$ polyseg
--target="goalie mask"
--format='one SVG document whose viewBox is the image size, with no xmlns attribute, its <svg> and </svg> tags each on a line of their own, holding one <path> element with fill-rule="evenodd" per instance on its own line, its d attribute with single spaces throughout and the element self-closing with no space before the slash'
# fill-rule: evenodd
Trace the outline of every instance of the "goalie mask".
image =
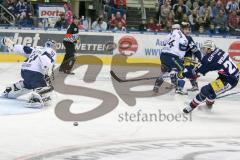
<svg viewBox="0 0 240 160">
<path fill-rule="evenodd" d="M 55 50 L 56 50 L 57 46 L 57 42 L 53 40 L 48 39 L 45 43 L 44 47 L 51 48 Z"/>
</svg>

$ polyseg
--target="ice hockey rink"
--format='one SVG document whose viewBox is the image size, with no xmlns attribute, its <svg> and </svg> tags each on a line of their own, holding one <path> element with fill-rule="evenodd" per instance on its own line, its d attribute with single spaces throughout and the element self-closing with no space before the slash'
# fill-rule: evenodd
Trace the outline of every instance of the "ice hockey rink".
<svg viewBox="0 0 240 160">
<path fill-rule="evenodd" d="M 151 97 L 149 95 L 152 85 L 144 85 L 132 88 L 135 91 L 146 91 L 146 97 L 137 98 L 135 106 L 128 106 L 121 97 L 125 97 L 132 96 L 125 92 L 117 91 L 112 84 L 116 84 L 109 74 L 110 66 L 106 65 L 102 68 L 95 81 L 88 83 L 83 80 L 87 67 L 84 65 L 73 71 L 77 74 L 67 76 L 64 83 L 67 85 L 83 86 L 92 89 L 108 92 L 115 96 L 118 101 L 117 107 L 110 112 L 104 115 L 91 120 L 78 123 L 78 126 L 74 126 L 73 122 L 60 120 L 55 113 L 56 104 L 62 100 L 68 98 L 72 99 L 74 102 L 71 107 L 71 113 L 81 113 L 89 111 L 101 103 L 100 100 L 83 96 L 64 94 L 56 92 L 53 93 L 53 104 L 43 109 L 33 109 L 25 108 L 25 102 L 26 96 L 22 97 L 18 100 L 9 100 L 1 98 L 0 103 L 0 160 L 110 160 L 240 160 L 240 99 L 238 94 L 226 97 L 218 100 L 211 111 L 208 110 L 203 106 L 199 109 L 194 110 L 193 114 L 178 120 L 172 120 L 171 115 L 181 115 L 184 107 L 194 96 L 197 92 L 183 96 L 174 94 L 174 90 L 170 90 L 163 94 Z M 7 85 L 15 82 L 21 79 L 20 74 L 20 67 L 21 63 L 0 63 L 0 88 L 2 92 Z M 148 118 L 145 120 L 143 115 L 158 114 L 170 115 L 169 119 L 155 121 Z M 210 72 L 207 76 L 199 78 L 199 85 L 200 87 L 215 79 L 217 75 Z M 127 77 L 137 77 L 146 73 L 143 71 L 129 73 Z M 132 120 L 123 116 L 127 114 L 133 115 Z M 190 88 L 190 83 L 186 81 L 186 88 Z M 239 91 L 239 86 L 237 86 L 232 92 Z M 121 83 L 122 86 L 127 85 L 132 85 L 128 83 Z M 139 119 L 133 117 L 140 115 Z"/>
</svg>

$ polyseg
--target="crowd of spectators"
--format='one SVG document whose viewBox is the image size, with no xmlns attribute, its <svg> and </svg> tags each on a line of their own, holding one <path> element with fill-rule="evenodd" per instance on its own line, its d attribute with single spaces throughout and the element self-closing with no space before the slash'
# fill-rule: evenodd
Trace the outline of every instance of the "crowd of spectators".
<svg viewBox="0 0 240 160">
<path fill-rule="evenodd" d="M 89 27 L 88 22 L 88 20 L 83 15 L 80 19 L 79 30 L 89 29 L 101 31 L 111 30 L 118 31 L 126 31 L 126 26 L 127 28 L 126 21 L 126 0 L 104 0 L 103 3 L 103 10 L 98 16 L 95 20 L 94 19 Z M 63 28 L 67 28 L 68 25 L 71 24 L 72 19 L 71 18 L 73 15 L 70 4 L 66 3 L 64 4 L 65 14 L 61 15 L 60 15 L 59 19 L 54 26 L 54 27 L 59 29 Z"/>
<path fill-rule="evenodd" d="M 192 32 L 198 33 L 213 34 L 223 34 L 230 33 L 235 35 L 240 33 L 240 0 L 181 0 L 158 0 L 159 9 L 156 17 L 157 21 L 161 27 L 161 31 L 169 31 L 172 24 L 177 23 L 185 22 L 189 22 L 191 26 Z"/>
<path fill-rule="evenodd" d="M 33 9 L 28 0 L 6 0 L 2 2 L 3 6 L 6 8 L 15 16 L 17 24 L 15 25 L 19 25 L 25 27 L 29 27 L 33 26 Z"/>
<path fill-rule="evenodd" d="M 162 32 L 168 32 L 171 30 L 171 26 L 176 23 L 189 22 L 191 26 L 192 32 L 206 34 L 224 34 L 229 33 L 233 35 L 240 35 L 240 0 L 158 0 L 158 10 L 155 17 L 149 17 L 145 20 L 138 20 L 142 22 L 139 27 L 139 31 Z M 103 6 L 103 10 L 90 24 L 87 18 L 83 16 L 80 19 L 79 29 L 89 29 L 105 31 L 106 30 L 123 31 L 128 30 L 126 13 L 127 9 L 127 4 L 126 0 L 102 0 Z M 3 5 L 17 18 L 17 25 L 26 27 L 33 26 L 33 8 L 27 0 L 4 0 Z M 64 3 L 65 13 L 60 14 L 60 16 L 53 27 L 59 29 L 66 28 L 72 23 L 73 11 L 72 13 L 70 3 Z"/>
</svg>

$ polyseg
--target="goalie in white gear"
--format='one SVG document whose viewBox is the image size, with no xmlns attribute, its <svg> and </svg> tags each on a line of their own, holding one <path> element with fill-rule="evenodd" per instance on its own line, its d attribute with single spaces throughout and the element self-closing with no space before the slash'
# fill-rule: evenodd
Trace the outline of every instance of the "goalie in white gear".
<svg viewBox="0 0 240 160">
<path fill-rule="evenodd" d="M 44 47 L 36 47 L 34 48 L 26 46 L 14 44 L 9 38 L 3 38 L 2 43 L 7 46 L 9 50 L 13 51 L 13 53 L 20 54 L 27 58 L 22 65 L 21 70 L 21 76 L 24 79 L 6 88 L 3 94 L 4 97 L 9 98 L 16 98 L 27 93 L 32 92 L 31 96 L 29 100 L 30 107 L 43 107 L 51 99 L 49 95 L 53 88 L 49 82 L 53 69 L 56 59 L 56 41 L 52 40 L 47 40 Z"/>
</svg>

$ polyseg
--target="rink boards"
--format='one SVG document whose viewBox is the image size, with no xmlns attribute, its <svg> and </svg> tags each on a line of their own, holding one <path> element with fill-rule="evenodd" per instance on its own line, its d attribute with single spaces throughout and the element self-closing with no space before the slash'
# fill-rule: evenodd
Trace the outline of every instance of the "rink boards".
<svg viewBox="0 0 240 160">
<path fill-rule="evenodd" d="M 9 63 L 18 62 L 22 62 L 26 59 L 23 56 L 14 54 L 0 54 L 0 62 Z M 127 58 L 129 63 L 149 63 L 160 64 L 160 60 L 156 58 L 150 58 L 152 59 L 146 58 L 139 58 L 141 57 L 136 58 L 132 58 L 124 57 Z M 99 56 L 91 55 L 89 56 L 94 56 L 100 59 L 104 65 L 110 65 L 112 62 L 112 56 Z M 58 64 L 62 62 L 64 56 L 62 54 L 57 56 L 57 62 Z M 91 64 L 95 64 L 93 60 L 90 58 L 87 59 L 85 58 L 84 57 L 85 63 Z M 86 56 L 88 55 L 79 55 L 80 56 L 79 59 L 81 59 L 81 56 L 87 57 Z M 121 62 L 117 63 L 120 64 L 121 64 Z M 81 61 L 78 62 L 81 63 Z"/>
<path fill-rule="evenodd" d="M 143 62 L 145 67 L 147 65 L 149 66 L 158 67 L 160 63 L 160 60 L 155 58 L 156 59 L 150 58 L 152 59 L 146 58 L 131 58 L 125 57 L 128 64 L 139 66 L 142 66 Z M 10 54 L 0 54 L 0 64 L 1 62 L 6 63 L 22 62 L 26 59 L 20 55 Z M 126 65 L 126 62 L 123 61 L 122 62 L 121 57 L 119 61 L 115 61 L 113 64 L 112 57 L 113 56 L 95 56 L 105 65 Z M 94 60 L 90 58 L 87 57 L 87 55 L 81 55 L 78 59 L 78 61 L 77 62 L 81 64 L 81 63 L 88 64 L 96 64 Z M 59 64 L 61 63 L 63 59 L 63 55 L 58 55 L 57 58 L 57 64 Z M 238 62 L 238 67 L 240 70 L 240 65 Z"/>
</svg>

